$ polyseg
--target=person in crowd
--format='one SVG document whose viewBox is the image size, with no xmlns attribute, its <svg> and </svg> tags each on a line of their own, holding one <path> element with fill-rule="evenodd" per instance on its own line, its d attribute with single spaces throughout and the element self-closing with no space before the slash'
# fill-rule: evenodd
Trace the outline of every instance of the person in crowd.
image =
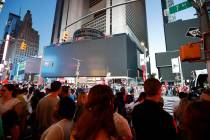
<svg viewBox="0 0 210 140">
<path fill-rule="evenodd" d="M 38 139 L 36 137 L 36 124 L 37 126 L 36 121 L 36 110 L 38 103 L 45 95 L 44 93 L 40 92 L 40 91 L 39 89 L 35 89 L 33 93 L 32 94 L 33 96 L 31 98 L 30 103 L 32 111 L 28 119 L 28 125 L 31 126 L 32 130 L 32 134 L 33 140 L 34 140 Z"/>
<path fill-rule="evenodd" d="M 60 118 L 60 121 L 52 125 L 42 134 L 41 139 L 42 140 L 66 140 L 70 138 L 70 134 L 72 130 L 73 122 L 72 120 L 75 112 L 76 107 L 75 103 L 71 98 L 67 97 L 62 97 L 58 105 L 58 114 Z"/>
<path fill-rule="evenodd" d="M 127 113 L 131 112 L 133 104 L 135 103 L 134 100 L 133 96 L 131 95 L 126 95 L 125 102 L 126 113 Z"/>
<path fill-rule="evenodd" d="M 136 136 L 136 140 L 152 140 L 156 139 L 165 140 L 176 140 L 177 138 L 176 130 L 172 116 L 171 116 L 165 111 L 161 108 L 159 104 L 161 97 L 161 84 L 157 79 L 153 78 L 150 78 L 145 81 L 144 86 L 144 90 L 146 94 L 146 98 L 144 102 L 134 107 L 134 109 L 132 115 L 132 121 Z"/>
<path fill-rule="evenodd" d="M 62 98 L 70 96 L 69 95 L 69 86 L 62 86 L 61 94 L 60 97 Z"/>
<path fill-rule="evenodd" d="M 126 95 L 125 102 L 126 115 L 126 119 L 127 119 L 130 125 L 131 121 L 131 115 L 133 108 L 132 108 L 135 102 L 134 103 L 134 99 L 132 95 Z"/>
<path fill-rule="evenodd" d="M 179 96 L 181 99 L 178 106 L 175 108 L 174 113 L 174 117 L 177 125 L 178 135 L 180 140 L 185 140 L 186 138 L 186 133 L 184 131 L 184 113 L 185 113 L 187 108 L 191 103 L 195 101 L 195 99 L 194 94 L 189 93 L 189 94 L 182 92 L 181 93 L 180 91 Z"/>
<path fill-rule="evenodd" d="M 115 101 L 114 108 L 114 112 L 115 110 L 113 117 L 114 115 L 114 121 L 118 136 L 120 136 L 121 139 L 126 140 L 131 140 L 133 137 L 131 129 L 129 125 L 129 123 L 131 123 L 127 115 L 126 117 L 125 117 L 118 113 L 117 110 L 116 102 Z"/>
<path fill-rule="evenodd" d="M 76 100 L 76 96 L 75 89 L 71 88 L 70 90 L 70 94 L 69 97 L 73 99 L 72 100 L 76 101 L 74 100 Z"/>
<path fill-rule="evenodd" d="M 46 95 L 47 95 L 51 92 L 50 89 L 51 88 L 46 87 L 45 90 Z"/>
<path fill-rule="evenodd" d="M 38 103 L 36 110 L 36 127 L 38 132 L 38 137 L 51 125 L 56 122 L 57 122 L 57 119 L 55 115 L 55 110 L 56 106 L 58 103 L 60 99 L 59 96 L 61 92 L 61 82 L 57 81 L 55 81 L 51 83 L 51 93 L 50 93 L 46 96 L 41 99 Z"/>
<path fill-rule="evenodd" d="M 0 113 L 2 116 L 3 121 L 3 127 L 8 128 L 10 129 L 5 130 L 5 134 L 8 135 L 12 135 L 12 138 L 18 138 L 24 134 L 24 132 L 26 120 L 27 115 L 25 111 L 25 106 L 23 101 L 16 97 L 17 94 L 18 96 L 18 90 L 16 86 L 12 84 L 7 84 L 2 87 L 1 91 L 3 94 L 3 95 L 0 99 Z M 12 124 L 6 119 L 3 116 L 7 116 L 7 115 L 12 119 L 17 120 L 15 121 L 14 121 L 13 125 L 9 125 Z M 13 135 L 16 132 L 16 133 L 18 133 L 18 137 L 17 137 Z M 11 115 L 12 113 L 16 115 Z M 7 126 L 11 126 L 12 127 L 7 127 Z M 13 131 L 14 133 L 12 134 Z"/>
<path fill-rule="evenodd" d="M 114 97 L 112 89 L 109 86 L 105 85 L 96 85 L 90 89 L 88 96 L 88 100 L 86 104 L 84 112 L 81 116 L 77 122 L 75 126 L 75 131 L 74 138 L 77 140 L 114 140 L 121 136 L 119 135 L 117 129 L 121 125 L 117 124 L 114 124 L 118 121 L 114 122 Z M 119 125 L 118 127 L 114 125 Z"/>
<path fill-rule="evenodd" d="M 131 130 L 131 129 L 127 120 L 128 119 L 126 119 L 121 115 L 119 113 L 115 112 L 114 115 L 114 122 L 117 133 L 117 134 L 120 138 L 118 139 L 125 140 L 132 140 L 133 136 Z"/>
<path fill-rule="evenodd" d="M 21 127 L 22 117 L 21 119 L 23 112 L 23 106 L 21 102 L 21 101 L 14 97 L 12 96 L 15 95 L 15 88 L 13 84 L 4 84 L 1 90 L 2 96 L 0 99 L 0 116 L 2 116 L 3 127 L 4 129 L 5 134 L 4 135 L 6 139 L 6 137 L 10 137 L 13 139 L 18 139 L 21 132 L 20 125 Z"/>
<path fill-rule="evenodd" d="M 25 132 L 27 119 L 29 115 L 29 105 L 27 97 L 28 92 L 29 91 L 25 88 L 21 89 L 16 89 L 17 94 L 16 97 L 21 103 L 22 105 L 22 112 L 19 116 L 20 120 L 19 119 L 20 125 L 20 133 L 21 131 L 20 139 L 23 137 Z"/>
<path fill-rule="evenodd" d="M 17 98 L 13 97 L 14 91 L 15 90 L 14 85 L 10 84 L 7 84 L 3 85 L 3 86 L 1 90 L 2 96 L 0 99 L 0 115 L 4 114 L 5 113 L 10 110 L 14 109 L 14 110 L 18 112 L 16 113 L 20 113 L 21 110 L 19 110 L 21 107 L 22 106 L 20 102 Z"/>
<path fill-rule="evenodd" d="M 19 131 L 21 131 L 20 126 L 18 119 L 18 117 L 17 113 L 13 110 L 10 110 L 8 111 L 2 115 L 2 119 L 3 125 L 4 136 L 3 139 L 6 140 L 10 140 L 8 139 L 15 140 L 19 140 L 21 132 Z"/>
<path fill-rule="evenodd" d="M 209 140 L 210 138 L 209 131 L 210 133 L 210 102 L 208 101 L 196 101 L 192 103 L 187 107 L 185 114 L 184 112 L 184 129 L 186 133 L 187 137 L 186 139 L 189 140 Z"/>
<path fill-rule="evenodd" d="M 180 102 L 182 99 L 187 97 L 188 95 L 188 93 L 182 92 L 181 92 L 178 94 L 179 98 L 179 99 L 175 101 L 174 105 L 173 106 L 173 112 L 175 112 L 179 106 Z"/>
<path fill-rule="evenodd" d="M 140 103 L 139 104 L 143 103 L 146 98 L 146 93 L 145 92 L 141 92 L 136 102 Z"/>
<path fill-rule="evenodd" d="M 209 88 L 205 90 L 204 90 L 201 95 L 200 98 L 202 100 L 206 101 L 210 101 L 210 88 Z"/>
<path fill-rule="evenodd" d="M 76 122 L 84 111 L 86 102 L 87 102 L 87 93 L 83 91 L 81 91 L 78 95 L 77 101 L 77 105 L 76 109 L 77 107 L 76 112 L 74 118 L 74 122 Z"/>
<path fill-rule="evenodd" d="M 117 112 L 122 115 L 122 116 L 126 118 L 127 114 L 126 113 L 125 103 L 125 99 L 126 91 L 124 87 L 121 87 L 120 92 L 119 91 L 116 95 L 115 101 L 115 105 L 117 109 Z"/>
<path fill-rule="evenodd" d="M 179 96 L 180 99 L 182 99 L 188 96 L 188 94 L 184 92 L 180 92 L 178 96 Z"/>
<path fill-rule="evenodd" d="M 133 112 L 133 108 L 137 105 L 143 103 L 146 97 L 146 93 L 145 92 L 141 92 L 139 95 L 138 99 L 137 99 L 131 107 L 131 108 Z"/>
<path fill-rule="evenodd" d="M 162 96 L 159 102 L 159 105 L 162 109 L 164 105 L 164 100 Z"/>
</svg>

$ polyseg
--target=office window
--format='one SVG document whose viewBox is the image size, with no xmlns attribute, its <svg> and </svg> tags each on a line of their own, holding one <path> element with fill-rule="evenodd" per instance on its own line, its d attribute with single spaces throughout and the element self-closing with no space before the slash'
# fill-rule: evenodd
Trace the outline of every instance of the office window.
<svg viewBox="0 0 210 140">
<path fill-rule="evenodd" d="M 89 7 L 91 7 L 97 4 L 103 0 L 89 0 Z"/>
</svg>

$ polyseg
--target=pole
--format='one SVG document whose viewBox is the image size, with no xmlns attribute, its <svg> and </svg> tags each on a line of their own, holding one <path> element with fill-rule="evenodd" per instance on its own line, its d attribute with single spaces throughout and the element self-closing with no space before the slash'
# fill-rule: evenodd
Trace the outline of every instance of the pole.
<svg viewBox="0 0 210 140">
<path fill-rule="evenodd" d="M 77 59 L 77 63 L 76 76 L 76 85 L 78 85 L 79 72 L 80 65 L 80 61 L 78 60 Z"/>
<path fill-rule="evenodd" d="M 5 43 L 3 55 L 2 59 L 2 63 L 5 64 L 6 56 L 9 43 L 10 35 L 8 33 L 6 37 L 6 42 Z"/>
<path fill-rule="evenodd" d="M 37 57 L 41 59 L 40 62 L 41 60 L 40 65 L 39 73 L 38 80 L 38 85 L 42 85 L 43 83 L 43 79 L 41 74 L 42 70 L 42 67 L 44 60 L 43 56 L 45 55 L 41 55 Z"/>
<path fill-rule="evenodd" d="M 203 6 L 202 6 L 200 10 L 201 10 L 200 12 L 199 19 L 200 23 L 200 27 L 201 33 L 206 33 L 210 31 L 210 25 L 209 21 L 208 12 L 206 8 L 206 3 L 207 5 L 206 1 Z M 206 50 L 210 50 L 210 37 L 206 36 L 208 37 L 204 38 L 204 42 L 206 42 L 205 45 L 206 45 L 204 49 L 204 50 L 208 51 Z M 209 85 L 210 87 L 210 60 L 207 61 L 208 80 Z M 210 53 L 208 52 L 206 54 L 205 52 L 205 56 L 207 57 L 208 60 L 210 58 Z"/>
<path fill-rule="evenodd" d="M 71 58 L 76 61 L 77 61 L 76 74 L 75 73 L 76 76 L 76 80 L 75 78 L 76 87 L 78 85 L 79 71 L 80 67 L 80 63 L 82 60 L 74 58 Z"/>
<path fill-rule="evenodd" d="M 148 48 L 144 47 L 144 61 L 145 67 L 145 71 L 146 75 L 145 73 L 146 79 L 148 78 L 147 71 L 147 49 Z"/>
<path fill-rule="evenodd" d="M 180 57 L 179 55 L 178 59 L 179 67 L 181 80 L 181 83 L 183 86 L 184 82 L 183 74 L 182 67 Z"/>
<path fill-rule="evenodd" d="M 17 63 L 17 68 L 16 77 L 17 79 L 16 80 L 18 81 L 19 69 L 19 63 Z"/>
<path fill-rule="evenodd" d="M 202 34 L 204 34 L 210 32 L 210 26 L 208 13 L 207 6 L 210 5 L 210 4 L 209 0 L 208 2 L 204 2 L 202 6 L 202 4 L 200 0 L 195 0 L 197 1 L 191 0 L 187 0 L 192 3 L 193 7 L 196 9 L 198 16 L 198 17 L 200 24 L 200 29 Z M 207 36 L 206 38 L 204 37 L 203 39 L 205 43 L 204 50 L 205 51 L 206 51 L 210 50 L 210 37 Z M 210 60 L 207 61 L 208 78 L 208 82 L 210 87 Z M 210 53 L 208 51 L 206 54 L 205 52 L 205 58 L 206 56 L 208 60 L 210 57 Z"/>
</svg>

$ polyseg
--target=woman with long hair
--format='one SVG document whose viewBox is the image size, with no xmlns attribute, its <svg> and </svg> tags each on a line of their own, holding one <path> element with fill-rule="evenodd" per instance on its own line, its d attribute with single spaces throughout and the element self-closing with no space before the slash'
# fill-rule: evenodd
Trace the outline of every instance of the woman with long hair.
<svg viewBox="0 0 210 140">
<path fill-rule="evenodd" d="M 88 97 L 87 93 L 86 93 L 83 91 L 79 93 L 78 96 L 77 101 L 76 112 L 74 118 L 74 122 L 78 122 L 77 121 L 81 115 L 84 111 L 86 102 L 87 102 L 87 95 Z"/>
<path fill-rule="evenodd" d="M 114 111 L 114 96 L 112 91 L 110 87 L 105 85 L 96 85 L 90 89 L 88 97 L 88 100 L 86 104 L 85 109 L 83 113 L 75 125 L 75 133 L 74 138 L 77 140 L 113 140 L 117 139 L 117 132 L 115 126 L 113 117 Z"/>
</svg>

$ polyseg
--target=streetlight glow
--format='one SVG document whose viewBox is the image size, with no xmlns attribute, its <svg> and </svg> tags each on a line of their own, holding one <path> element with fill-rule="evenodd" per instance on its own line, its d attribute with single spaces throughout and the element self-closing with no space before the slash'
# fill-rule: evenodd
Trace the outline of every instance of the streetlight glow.
<svg viewBox="0 0 210 140">
<path fill-rule="evenodd" d="M 141 46 L 145 46 L 145 44 L 142 40 L 140 43 Z"/>
</svg>

